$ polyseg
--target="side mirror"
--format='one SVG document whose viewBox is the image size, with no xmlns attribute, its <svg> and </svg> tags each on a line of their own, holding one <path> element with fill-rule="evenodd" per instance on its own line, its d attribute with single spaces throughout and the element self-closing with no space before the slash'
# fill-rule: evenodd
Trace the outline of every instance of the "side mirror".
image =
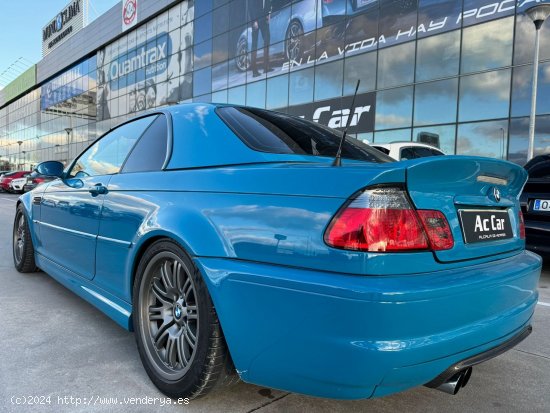
<svg viewBox="0 0 550 413">
<path fill-rule="evenodd" d="M 48 176 L 53 177 L 61 177 L 63 174 L 64 167 L 62 163 L 57 161 L 46 161 L 37 165 L 35 169 L 40 175 Z"/>
</svg>

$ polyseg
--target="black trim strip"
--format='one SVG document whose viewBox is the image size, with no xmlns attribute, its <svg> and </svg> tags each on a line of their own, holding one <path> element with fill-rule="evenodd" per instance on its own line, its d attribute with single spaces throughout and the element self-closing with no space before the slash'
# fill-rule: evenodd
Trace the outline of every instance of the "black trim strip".
<svg viewBox="0 0 550 413">
<path fill-rule="evenodd" d="M 513 337 L 501 344 L 486 351 L 463 360 L 454 365 L 451 366 L 431 381 L 425 384 L 425 387 L 436 388 L 446 382 L 458 372 L 467 368 L 481 363 L 498 356 L 513 348 L 531 334 L 533 326 L 529 325 L 519 333 Z"/>
</svg>

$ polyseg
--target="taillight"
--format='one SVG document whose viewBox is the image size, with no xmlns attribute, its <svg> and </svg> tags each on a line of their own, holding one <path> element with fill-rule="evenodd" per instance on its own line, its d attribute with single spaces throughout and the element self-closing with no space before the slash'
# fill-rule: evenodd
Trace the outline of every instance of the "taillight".
<svg viewBox="0 0 550 413">
<path fill-rule="evenodd" d="M 420 218 L 429 240 L 431 249 L 436 251 L 452 249 L 454 245 L 454 240 L 448 223 L 442 212 L 434 210 L 418 210 L 417 212 Z"/>
<path fill-rule="evenodd" d="M 525 223 L 522 211 L 520 209 L 519 212 L 519 231 L 520 239 L 524 239 L 526 238 L 525 227 Z"/>
<path fill-rule="evenodd" d="M 374 252 L 390 252 L 433 249 L 438 250 L 450 249 L 455 244 L 447 221 L 442 213 L 438 211 L 417 211 L 413 209 L 404 191 L 399 188 L 374 188 L 365 191 L 334 217 L 325 234 L 325 242 L 332 247 L 350 250 Z"/>
</svg>

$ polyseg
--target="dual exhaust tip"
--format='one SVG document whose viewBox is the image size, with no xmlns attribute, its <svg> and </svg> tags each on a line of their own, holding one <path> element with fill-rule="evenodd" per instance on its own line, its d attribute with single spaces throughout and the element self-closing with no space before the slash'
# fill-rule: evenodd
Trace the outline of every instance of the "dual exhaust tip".
<svg viewBox="0 0 550 413">
<path fill-rule="evenodd" d="M 458 372 L 452 376 L 443 383 L 435 387 L 428 384 L 427 386 L 452 395 L 456 395 L 460 389 L 466 386 L 471 376 L 472 372 L 472 367 L 469 367 Z"/>
</svg>

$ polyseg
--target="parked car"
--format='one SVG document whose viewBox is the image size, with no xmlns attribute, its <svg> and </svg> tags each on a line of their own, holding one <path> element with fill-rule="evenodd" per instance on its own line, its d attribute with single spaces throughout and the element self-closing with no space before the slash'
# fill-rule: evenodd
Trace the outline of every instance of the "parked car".
<svg viewBox="0 0 550 413">
<path fill-rule="evenodd" d="M 287 61 L 298 60 L 304 51 L 304 44 L 303 34 L 316 29 L 317 19 L 316 6 L 317 0 L 303 0 L 293 4 L 288 0 L 272 0 L 272 12 L 270 16 L 270 58 L 274 57 L 281 56 Z M 249 69 L 250 65 L 250 52 L 252 49 L 252 31 L 251 27 L 246 27 L 237 40 L 235 56 L 235 62 L 238 70 L 245 71 Z M 258 58 L 262 59 L 264 51 L 263 46 L 263 38 L 259 35 L 258 44 Z"/>
<path fill-rule="evenodd" d="M 334 0 L 330 1 L 318 0 L 301 0 L 292 2 L 291 0 L 271 0 L 272 10 L 270 17 L 270 60 L 282 57 L 287 62 L 294 61 L 299 62 L 306 50 L 314 49 L 315 39 L 310 44 L 306 44 L 304 34 L 311 32 L 318 28 L 326 27 L 343 20 L 347 16 L 363 13 L 378 6 L 378 0 Z M 236 47 L 235 58 L 236 67 L 241 71 L 247 71 L 250 66 L 250 53 L 252 49 L 252 27 L 246 27 L 238 38 Z M 258 42 L 258 57 L 262 60 L 264 51 L 263 46 L 263 39 L 259 35 Z M 344 31 L 334 34 L 334 36 L 345 36 Z"/>
<path fill-rule="evenodd" d="M 494 159 L 465 156 L 434 157 L 398 162 L 354 138 L 343 142 L 341 164 L 335 160 L 343 134 L 304 119 L 256 108 L 194 103 L 158 109 L 113 128 L 85 150 L 64 170 L 62 163 L 50 161 L 37 166 L 38 173 L 61 178 L 39 186 L 18 198 L 13 229 L 13 262 L 19 272 L 44 271 L 134 333 L 141 360 L 152 382 L 169 397 L 198 397 L 229 377 L 288 391 L 341 399 L 379 397 L 424 384 L 454 394 L 467 383 L 473 366 L 510 349 L 530 334 L 541 267 L 540 256 L 526 251 L 518 196 L 528 176 L 522 167 Z M 489 185 L 487 179 L 502 179 Z"/>
<path fill-rule="evenodd" d="M 546 154 L 535 157 L 524 166 L 529 175 L 529 178 L 523 190 L 521 197 L 521 205 L 525 220 L 526 240 L 528 249 L 542 255 L 550 256 L 550 154 Z"/>
<path fill-rule="evenodd" d="M 8 191 L 14 193 L 23 193 L 23 188 L 27 180 L 27 176 L 25 176 L 21 178 L 13 179 L 10 181 Z"/>
<path fill-rule="evenodd" d="M 33 171 L 26 179 L 26 183 L 25 183 L 23 188 L 23 192 L 27 192 L 33 189 L 38 185 L 46 182 L 50 182 L 52 180 L 56 178 L 52 177 L 41 175 L 36 171 Z"/>
<path fill-rule="evenodd" d="M 15 179 L 21 178 L 31 173 L 31 171 L 13 171 L 15 172 L 11 172 L 7 173 L 0 178 L 0 189 L 3 191 L 7 191 L 11 190 L 9 185 L 12 180 Z"/>
<path fill-rule="evenodd" d="M 400 160 L 415 159 L 424 157 L 439 156 L 445 155 L 441 150 L 430 145 L 414 142 L 407 141 L 405 142 L 394 142 L 387 144 L 381 144 L 375 143 L 370 145 L 387 155 L 396 160 Z"/>
</svg>

